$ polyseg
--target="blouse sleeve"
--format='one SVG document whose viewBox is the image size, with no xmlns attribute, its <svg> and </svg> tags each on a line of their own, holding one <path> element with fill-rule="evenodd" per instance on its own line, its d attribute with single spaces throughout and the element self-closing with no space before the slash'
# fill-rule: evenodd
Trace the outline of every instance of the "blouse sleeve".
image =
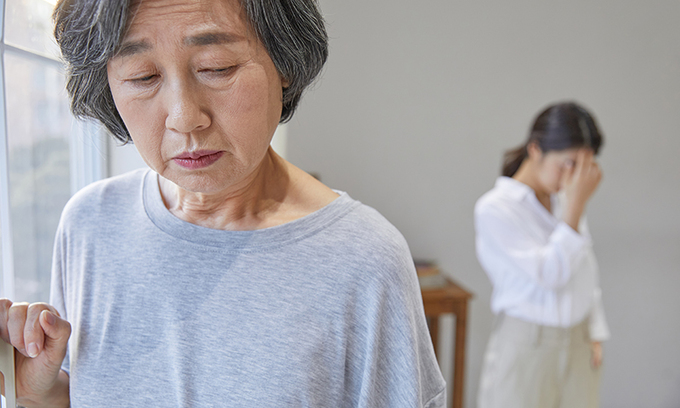
<svg viewBox="0 0 680 408">
<path fill-rule="evenodd" d="M 525 224 L 520 220 L 503 213 L 503 209 L 487 206 L 475 209 L 476 245 L 477 255 L 482 265 L 493 281 L 497 272 L 509 267 L 519 270 L 536 283 L 548 289 L 557 289 L 567 284 L 571 278 L 574 271 L 573 265 L 577 262 L 591 243 L 589 238 L 578 233 L 565 223 L 561 221 L 551 235 L 547 244 L 541 245 L 533 239 Z"/>
<path fill-rule="evenodd" d="M 606 321 L 602 297 L 602 293 L 598 280 L 597 285 L 593 291 L 592 300 L 593 307 L 592 308 L 589 319 L 589 330 L 591 341 L 607 341 L 610 337 L 610 333 L 608 325 Z M 579 229 L 584 236 L 590 237 L 590 231 L 586 216 L 584 215 L 580 221 L 579 225 Z M 599 274 L 599 267 L 596 266 L 598 276 Z"/>
<path fill-rule="evenodd" d="M 590 315 L 589 326 L 590 337 L 592 341 L 607 341 L 610 337 L 610 332 L 606 321 L 600 288 L 599 287 L 594 290 L 593 297 L 593 307 Z"/>
</svg>

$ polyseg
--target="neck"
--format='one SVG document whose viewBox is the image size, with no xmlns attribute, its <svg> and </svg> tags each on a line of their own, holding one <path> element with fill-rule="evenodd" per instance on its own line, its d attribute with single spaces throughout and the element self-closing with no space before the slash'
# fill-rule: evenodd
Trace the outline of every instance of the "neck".
<svg viewBox="0 0 680 408">
<path fill-rule="evenodd" d="M 541 188 L 541 185 L 537 176 L 537 170 L 534 165 L 529 159 L 526 158 L 512 178 L 530 187 L 534 192 L 539 202 L 549 211 L 551 211 L 551 206 L 550 193 Z"/>
<path fill-rule="evenodd" d="M 216 193 L 198 193 L 185 190 L 171 181 L 162 177 L 159 178 L 160 188 L 165 205 L 172 214 L 187 222 L 214 229 L 233 230 L 249 230 L 263 228 L 270 226 L 271 219 L 270 215 L 275 213 L 284 200 L 289 189 L 290 183 L 287 163 L 270 148 L 262 162 L 250 175 L 236 185 Z"/>
</svg>

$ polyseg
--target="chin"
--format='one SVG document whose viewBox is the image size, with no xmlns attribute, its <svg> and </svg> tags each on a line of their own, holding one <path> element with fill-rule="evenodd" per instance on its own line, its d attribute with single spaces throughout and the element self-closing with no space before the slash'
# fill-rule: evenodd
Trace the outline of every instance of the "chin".
<svg viewBox="0 0 680 408">
<path fill-rule="evenodd" d="M 224 178 L 213 176 L 215 175 L 198 172 L 194 174 L 170 174 L 163 176 L 183 190 L 194 193 L 209 194 L 213 194 L 221 191 L 225 189 L 225 182 Z"/>
</svg>

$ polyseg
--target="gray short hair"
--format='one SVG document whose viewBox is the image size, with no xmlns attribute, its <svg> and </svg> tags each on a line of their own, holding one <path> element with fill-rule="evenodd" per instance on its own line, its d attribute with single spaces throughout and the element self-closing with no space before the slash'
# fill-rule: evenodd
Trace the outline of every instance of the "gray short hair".
<svg viewBox="0 0 680 408">
<path fill-rule="evenodd" d="M 130 136 L 115 106 L 108 82 L 107 63 L 115 55 L 126 30 L 131 9 L 129 0 L 60 0 L 56 7 L 53 16 L 55 23 L 55 37 L 67 66 L 67 90 L 71 99 L 71 110 L 76 117 L 83 119 L 91 118 L 99 120 L 117 139 L 124 143 L 132 142 Z M 310 85 L 320 72 L 328 56 L 328 39 L 323 20 L 316 0 L 240 0 L 252 27 L 265 47 L 280 75 L 287 80 L 288 86 L 283 89 L 283 106 L 280 119 L 281 123 L 288 121 L 292 116 L 306 87 Z"/>
</svg>

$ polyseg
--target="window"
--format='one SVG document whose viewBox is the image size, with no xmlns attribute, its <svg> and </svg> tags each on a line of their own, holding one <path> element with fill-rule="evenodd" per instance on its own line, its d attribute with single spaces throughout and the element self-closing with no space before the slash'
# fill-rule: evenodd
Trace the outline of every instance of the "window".
<svg viewBox="0 0 680 408">
<path fill-rule="evenodd" d="M 52 34 L 51 14 L 57 0 L 0 0 L 3 38 L 0 44 L 0 196 L 0 272 L 2 276 L 0 295 L 18 301 L 48 301 L 51 264 L 54 236 L 62 209 L 72 194 L 87 184 L 103 177 L 106 152 L 105 136 L 97 125 L 75 121 L 69 111 L 69 103 L 65 88 L 64 70 Z"/>
</svg>

